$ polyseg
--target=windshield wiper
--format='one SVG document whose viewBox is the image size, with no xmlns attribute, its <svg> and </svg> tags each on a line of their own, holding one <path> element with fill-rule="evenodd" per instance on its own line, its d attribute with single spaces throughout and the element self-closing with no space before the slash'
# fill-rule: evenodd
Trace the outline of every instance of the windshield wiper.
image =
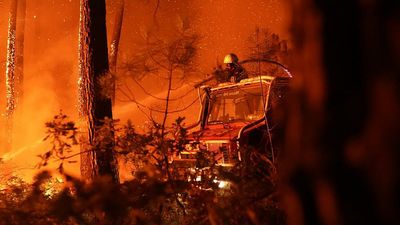
<svg viewBox="0 0 400 225">
<path fill-rule="evenodd" d="M 207 122 L 210 124 L 225 124 L 234 122 L 239 121 L 245 121 L 245 120 L 238 118 L 231 118 L 231 119 L 223 121 L 221 120 L 215 120 Z"/>
<path fill-rule="evenodd" d="M 220 124 L 225 123 L 223 121 L 219 120 L 212 120 L 214 121 L 209 121 L 208 124 Z"/>
</svg>

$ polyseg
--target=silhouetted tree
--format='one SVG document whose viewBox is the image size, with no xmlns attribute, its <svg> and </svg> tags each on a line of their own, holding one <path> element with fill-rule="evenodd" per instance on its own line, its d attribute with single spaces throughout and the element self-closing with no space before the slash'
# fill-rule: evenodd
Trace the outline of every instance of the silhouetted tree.
<svg viewBox="0 0 400 225">
<path fill-rule="evenodd" d="M 188 18 L 180 20 L 177 26 L 176 33 L 173 37 L 160 37 L 155 34 L 150 32 L 145 35 L 146 46 L 142 52 L 140 52 L 125 63 L 125 70 L 130 72 L 134 75 L 130 77 L 139 85 L 140 85 L 138 81 L 145 76 L 152 74 L 156 74 L 158 79 L 166 80 L 167 82 L 166 97 L 162 98 L 155 96 L 148 92 L 141 86 L 145 93 L 158 100 L 165 102 L 165 109 L 157 109 L 146 106 L 151 111 L 164 114 L 161 124 L 163 134 L 168 115 L 170 102 L 182 99 L 185 96 L 173 97 L 172 98 L 171 91 L 179 88 L 190 73 L 194 71 L 195 60 L 197 53 L 197 46 L 199 38 L 197 34 L 192 30 Z M 136 102 L 133 96 L 129 94 L 133 92 L 121 90 L 125 97 Z M 176 88 L 173 87 L 175 84 Z"/>
<path fill-rule="evenodd" d="M 277 61 L 281 63 L 287 63 L 288 50 L 287 41 L 280 38 L 278 34 L 274 33 L 267 29 L 262 29 L 257 26 L 253 33 L 249 36 L 248 40 L 250 53 L 247 55 L 247 59 L 267 59 Z"/>
<path fill-rule="evenodd" d="M 114 23 L 114 27 L 111 39 L 110 46 L 110 54 L 109 58 L 110 64 L 110 71 L 112 75 L 112 99 L 113 106 L 115 103 L 116 81 L 117 63 L 119 45 L 122 27 L 124 12 L 125 4 L 124 0 L 117 0 L 115 8 L 116 8 L 116 11 Z"/>
<path fill-rule="evenodd" d="M 183 107 L 178 109 L 171 109 L 170 105 L 172 101 L 180 101 L 190 92 L 195 91 L 195 89 L 190 90 L 184 94 L 179 93 L 180 96 L 175 95 L 171 92 L 178 90 L 182 86 L 184 81 L 193 70 L 196 54 L 198 40 L 198 36 L 190 27 L 189 20 L 180 20 L 176 27 L 174 35 L 170 36 L 164 36 L 161 32 L 157 32 L 153 30 L 144 34 L 144 40 L 146 44 L 142 50 L 125 62 L 123 68 L 128 74 L 127 78 L 134 81 L 146 95 L 160 102 L 160 106 L 156 107 L 149 105 L 145 105 L 136 100 L 134 93 L 129 87 L 125 86 L 119 89 L 120 93 L 129 101 L 135 102 L 141 111 L 143 108 L 150 113 L 144 112 L 152 122 L 153 126 L 151 135 L 154 140 L 155 146 L 155 150 L 150 154 L 151 160 L 155 160 L 158 168 L 164 168 L 160 170 L 163 176 L 168 180 L 172 179 L 170 171 L 170 163 L 168 157 L 175 154 L 170 139 L 174 134 L 167 123 L 167 120 L 171 113 L 177 113 L 185 110 L 196 102 L 197 98 Z M 139 80 L 147 76 L 154 76 L 154 79 L 166 83 L 165 96 L 161 97 L 154 95 L 143 86 Z M 159 114 L 161 118 L 154 119 L 153 113 Z"/>
<path fill-rule="evenodd" d="M 292 1 L 294 10 L 292 27 L 296 53 L 294 57 L 295 78 L 293 82 L 293 96 L 290 106 L 289 126 L 284 168 L 284 180 L 287 185 L 283 195 L 287 201 L 289 224 L 365 224 L 399 224 L 400 206 L 399 190 L 400 184 L 400 142 L 398 136 L 400 132 L 400 66 L 399 30 L 400 24 L 400 5 L 398 1 L 381 0 L 363 1 L 327 1 L 304 0 Z"/>
<path fill-rule="evenodd" d="M 89 179 L 102 175 L 108 175 L 112 177 L 114 182 L 118 182 L 118 172 L 113 151 L 114 144 L 114 134 L 112 128 L 106 130 L 102 129 L 106 119 L 112 119 L 112 111 L 111 98 L 104 94 L 104 88 L 101 84 L 103 79 L 109 76 L 109 70 L 108 57 L 105 15 L 106 17 L 105 1 L 87 0 L 81 0 L 80 19 L 80 29 L 79 33 L 80 37 L 80 102 L 81 116 L 83 120 L 85 129 L 84 139 L 86 139 L 88 145 L 82 145 L 81 150 L 81 173 L 84 178 Z"/>
</svg>

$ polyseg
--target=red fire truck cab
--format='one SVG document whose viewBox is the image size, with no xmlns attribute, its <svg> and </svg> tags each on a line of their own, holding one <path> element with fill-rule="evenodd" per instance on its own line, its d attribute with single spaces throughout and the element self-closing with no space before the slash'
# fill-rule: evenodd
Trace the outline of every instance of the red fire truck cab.
<svg viewBox="0 0 400 225">
<path fill-rule="evenodd" d="M 271 76 L 263 75 L 241 80 L 239 83 L 222 83 L 215 87 L 203 86 L 199 89 L 204 93 L 201 98 L 202 106 L 198 123 L 188 128 L 191 143 L 187 145 L 186 150 L 173 157 L 173 165 L 185 167 L 195 164 L 197 152 L 201 150 L 212 152 L 218 165 L 225 166 L 231 166 L 242 158 L 244 149 L 264 152 L 269 158 L 274 159 L 279 149 L 283 133 L 284 111 L 285 99 L 289 81 L 292 76 Z"/>
</svg>

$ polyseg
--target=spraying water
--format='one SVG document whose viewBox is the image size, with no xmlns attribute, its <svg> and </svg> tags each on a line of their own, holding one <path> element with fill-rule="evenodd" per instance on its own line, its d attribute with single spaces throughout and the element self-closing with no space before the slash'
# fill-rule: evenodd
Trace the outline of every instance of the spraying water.
<svg viewBox="0 0 400 225">
<path fill-rule="evenodd" d="M 44 140 L 40 139 L 30 145 L 22 147 L 14 151 L 10 152 L 7 153 L 0 157 L 1 158 L 3 163 L 10 161 L 23 153 L 24 153 L 29 150 L 38 148 L 43 142 L 43 141 Z"/>
</svg>

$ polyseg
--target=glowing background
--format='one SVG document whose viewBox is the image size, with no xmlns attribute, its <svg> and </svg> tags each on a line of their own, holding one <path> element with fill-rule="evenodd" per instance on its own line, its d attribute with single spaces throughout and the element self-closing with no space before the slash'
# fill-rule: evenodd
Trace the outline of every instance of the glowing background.
<svg viewBox="0 0 400 225">
<path fill-rule="evenodd" d="M 50 119 L 61 110 L 76 121 L 77 115 L 77 96 L 76 83 L 78 71 L 78 36 L 79 0 L 27 0 L 27 7 L 25 37 L 24 99 L 23 104 L 19 106 L 15 123 L 14 151 L 7 154 L 5 158 L 10 159 L 8 167 L 13 168 L 30 167 L 36 163 L 38 159 L 36 155 L 42 153 L 47 146 L 40 141 L 44 136 L 44 123 Z M 288 29 L 290 19 L 288 13 L 288 8 L 284 1 L 276 0 L 258 0 L 248 1 L 226 0 L 200 0 L 196 1 L 186 0 L 161 0 L 156 16 L 157 28 L 161 30 L 164 35 L 173 35 L 173 28 L 181 18 L 189 17 L 192 27 L 201 37 L 197 59 L 198 71 L 195 75 L 196 80 L 204 78 L 206 73 L 210 73 L 217 62 L 221 62 L 224 55 L 230 52 L 234 52 L 243 58 L 246 53 L 247 38 L 256 26 L 269 29 L 273 32 L 279 34 L 281 38 L 290 40 Z M 120 56 L 125 57 L 131 53 L 137 51 L 140 46 L 141 34 L 144 30 L 155 29 L 155 23 L 153 16 L 156 5 L 156 0 L 141 1 L 137 0 L 126 0 L 126 5 L 120 45 Z M 0 78 L 0 105 L 2 114 L 5 108 L 5 68 L 7 28 L 9 0 L 0 1 L 0 70 L 3 74 Z M 114 113 L 116 118 L 131 119 L 138 124 L 146 119 L 144 115 L 138 111 L 135 103 L 117 103 Z M 155 82 L 153 76 L 143 79 L 143 84 L 151 93 L 159 93 L 165 90 L 166 82 Z M 136 85 L 130 84 L 140 102 L 148 104 L 162 104 L 148 97 Z M 107 22 L 109 35 L 113 28 L 114 15 L 111 5 L 112 1 L 108 1 L 109 8 Z M 197 117 L 198 105 L 179 115 L 185 115 L 191 120 Z M 180 108 L 188 103 L 185 99 L 170 108 Z M 176 93 L 177 96 L 189 89 L 191 84 L 187 84 L 180 93 Z M 2 128 L 0 140 L 4 140 L 4 132 Z M 5 154 L 4 150 L 0 149 L 0 155 Z M 76 174 L 78 166 L 74 165 L 74 170 Z M 3 128 L 3 117 L 0 124 Z M 171 118 L 179 116 L 175 114 Z"/>
</svg>

